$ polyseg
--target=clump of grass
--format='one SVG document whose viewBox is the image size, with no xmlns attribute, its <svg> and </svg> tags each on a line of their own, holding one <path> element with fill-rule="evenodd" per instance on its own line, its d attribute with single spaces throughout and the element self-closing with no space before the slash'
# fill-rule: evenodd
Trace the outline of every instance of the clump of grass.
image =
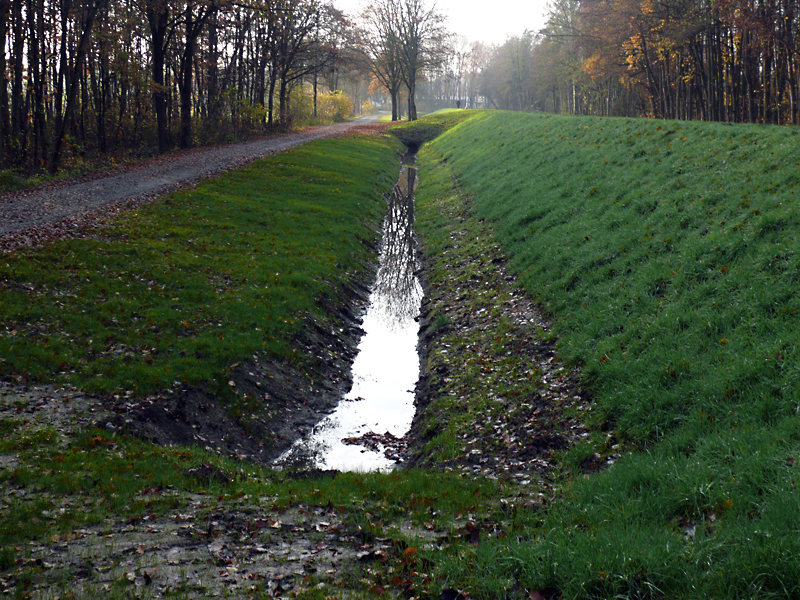
<svg viewBox="0 0 800 600">
<path fill-rule="evenodd" d="M 170 387 L 174 381 L 193 384 L 221 382 L 228 366 L 257 352 L 289 360 L 301 358 L 291 341 L 310 312 L 326 318 L 318 303 L 325 297 L 336 297 L 343 286 L 366 271 L 384 206 L 382 195 L 396 179 L 396 146 L 386 138 L 358 138 L 315 142 L 256 163 L 137 210 L 107 229 L 87 233 L 86 239 L 62 241 L 2 258 L 0 267 L 0 375 L 71 383 L 85 390 L 142 395 Z"/>
<path fill-rule="evenodd" d="M 5 169 L 0 171 L 0 192 L 16 191 L 27 187 L 26 179 L 14 171 L 9 169 Z"/>
<path fill-rule="evenodd" d="M 420 160 L 446 159 L 476 202 L 476 215 L 492 222 L 524 286 L 551 312 L 562 358 L 583 368 L 584 380 L 596 397 L 594 427 L 607 429 L 635 451 L 603 474 L 575 480 L 542 522 L 531 526 L 531 539 L 486 547 L 455 560 L 443 571 L 448 578 L 465 578 L 486 596 L 498 592 L 484 581 L 517 581 L 530 590 L 558 590 L 568 597 L 642 597 L 662 593 L 690 597 L 790 596 L 798 592 L 796 529 L 790 518 L 800 503 L 795 471 L 800 449 L 796 398 L 800 396 L 797 279 L 799 270 L 797 201 L 800 179 L 793 132 L 787 128 L 494 113 L 481 113 L 429 144 Z"/>
</svg>

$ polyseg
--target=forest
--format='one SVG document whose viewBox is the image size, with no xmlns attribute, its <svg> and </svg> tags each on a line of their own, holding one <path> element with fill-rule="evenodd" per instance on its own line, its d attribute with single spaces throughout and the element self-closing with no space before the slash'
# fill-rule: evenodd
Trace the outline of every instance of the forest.
<svg viewBox="0 0 800 600">
<path fill-rule="evenodd" d="M 447 39 L 438 14 L 419 0 L 385 0 L 372 8 L 390 17 L 385 25 L 395 41 L 401 32 L 403 43 L 370 40 L 374 33 L 359 26 L 330 3 L 308 0 L 1 0 L 0 5 L 0 47 L 4 48 L 1 65 L 4 85 L 0 86 L 0 154 L 4 166 L 20 169 L 58 171 L 66 160 L 72 168 L 85 156 L 138 157 L 178 148 L 229 142 L 300 124 L 340 120 L 373 108 L 367 96 L 382 86 L 372 82 L 378 55 L 395 57 L 402 68 L 398 75 L 413 108 L 414 82 L 423 72 L 436 70 L 443 60 Z"/>
<path fill-rule="evenodd" d="M 642 116 L 670 119 L 781 124 L 797 124 L 799 119 L 798 92 L 800 6 L 793 0 L 557 0 L 550 5 L 547 25 L 543 30 L 509 38 L 489 56 L 482 71 L 482 87 L 490 107 L 593 115 Z"/>
</svg>

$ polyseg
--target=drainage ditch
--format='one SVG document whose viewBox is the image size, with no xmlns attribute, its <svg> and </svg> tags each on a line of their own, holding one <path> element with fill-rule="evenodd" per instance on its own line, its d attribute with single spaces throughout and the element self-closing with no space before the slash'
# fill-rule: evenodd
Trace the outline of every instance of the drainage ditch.
<svg viewBox="0 0 800 600">
<path fill-rule="evenodd" d="M 353 385 L 333 412 L 325 417 L 304 437 L 298 440 L 276 460 L 276 466 L 299 465 L 342 471 L 391 470 L 399 461 L 406 444 L 405 435 L 410 428 L 414 414 L 414 390 L 419 374 L 419 359 L 417 348 L 419 329 L 418 318 L 423 292 L 417 273 L 418 267 L 413 227 L 414 217 L 414 190 L 417 184 L 417 170 L 412 166 L 404 166 L 397 184 L 389 195 L 377 274 L 362 325 L 364 332 L 352 367 Z"/>
</svg>

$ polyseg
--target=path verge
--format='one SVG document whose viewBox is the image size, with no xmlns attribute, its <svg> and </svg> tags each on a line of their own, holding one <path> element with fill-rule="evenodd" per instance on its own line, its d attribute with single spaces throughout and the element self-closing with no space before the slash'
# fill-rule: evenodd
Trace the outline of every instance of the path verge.
<svg viewBox="0 0 800 600">
<path fill-rule="evenodd" d="M 374 135 L 386 129 L 387 125 L 375 123 L 369 118 L 332 125 L 307 128 L 298 132 L 227 145 L 174 152 L 127 167 L 121 167 L 65 181 L 56 181 L 36 189 L 0 195 L 0 252 L 10 252 L 17 248 L 36 246 L 48 240 L 81 236 L 84 228 L 104 225 L 122 213 L 173 191 L 232 170 L 244 167 L 255 159 L 263 158 L 313 140 L 360 134 Z"/>
</svg>

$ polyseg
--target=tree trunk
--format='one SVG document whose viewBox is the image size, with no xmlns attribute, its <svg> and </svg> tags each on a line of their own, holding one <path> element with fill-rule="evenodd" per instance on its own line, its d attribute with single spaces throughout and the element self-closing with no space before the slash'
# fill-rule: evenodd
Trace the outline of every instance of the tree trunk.
<svg viewBox="0 0 800 600">
<path fill-rule="evenodd" d="M 279 123 L 282 127 L 286 127 L 288 124 L 288 89 L 287 75 L 281 72 L 279 92 Z"/>
<path fill-rule="evenodd" d="M 217 21 L 218 11 L 215 6 L 212 10 L 209 22 L 208 42 L 209 48 L 207 83 L 207 107 L 209 124 L 213 127 L 218 126 L 219 118 L 218 79 L 219 78 L 218 69 L 219 54 L 218 43 L 218 25 Z"/>
<path fill-rule="evenodd" d="M 45 84 L 47 77 L 44 16 L 44 1 L 33 11 L 36 16 L 36 36 L 32 35 L 31 44 L 35 49 L 33 53 L 32 62 L 34 70 L 35 107 L 34 114 L 36 135 L 41 157 L 41 162 L 37 156 L 35 167 L 39 168 L 45 166 L 47 159 L 48 146 L 45 107 Z"/>
<path fill-rule="evenodd" d="M 159 152 L 166 152 L 169 146 L 169 136 L 167 106 L 167 89 L 165 85 L 165 67 L 166 49 L 165 45 L 169 16 L 167 5 L 161 5 L 157 10 L 150 4 L 147 8 L 147 13 L 151 34 L 152 72 L 154 87 L 153 98 L 154 110 L 156 115 Z"/>
<path fill-rule="evenodd" d="M 26 11 L 28 19 L 28 64 L 29 70 L 28 93 L 33 89 L 34 98 L 33 139 L 31 157 L 31 165 L 35 168 L 39 167 L 40 156 L 39 152 L 42 134 L 39 127 L 39 122 L 38 115 L 40 80 L 39 63 L 39 42 L 37 34 L 37 20 L 38 6 L 35 8 L 33 0 L 27 0 L 26 5 Z"/>
<path fill-rule="evenodd" d="M 317 72 L 314 72 L 313 87 L 313 115 L 316 120 L 317 117 L 317 88 L 318 76 Z"/>
<path fill-rule="evenodd" d="M 19 163 L 21 159 L 22 147 L 22 134 L 25 122 L 24 113 L 23 80 L 23 66 L 24 36 L 22 16 L 22 0 L 12 0 L 13 38 L 13 44 L 12 48 L 13 76 L 11 87 L 11 133 L 13 148 L 12 152 L 16 155 L 14 162 Z"/>
<path fill-rule="evenodd" d="M 191 3 L 186 6 L 185 33 L 185 48 L 181 56 L 179 85 L 181 118 L 181 135 L 180 144 L 182 148 L 190 148 L 192 144 L 192 76 L 197 39 L 201 33 L 209 13 L 209 8 L 201 9 L 198 14 L 194 16 Z"/>
<path fill-rule="evenodd" d="M 391 89 L 390 91 L 392 110 L 392 122 L 397 121 L 402 117 L 398 113 L 399 97 L 399 89 Z"/>
<path fill-rule="evenodd" d="M 191 112 L 192 104 L 191 100 L 192 92 L 192 69 L 195 43 L 191 35 L 193 24 L 191 8 L 187 6 L 186 13 L 186 45 L 181 56 L 179 79 L 178 84 L 180 96 L 180 147 L 186 149 L 192 147 L 191 120 L 192 117 Z"/>
<path fill-rule="evenodd" d="M 0 165 L 4 164 L 7 158 L 8 148 L 8 144 L 10 137 L 10 122 L 7 81 L 6 74 L 6 66 L 5 51 L 0 52 Z M 7 27 L 10 4 L 10 0 L 0 0 L 0 48 L 4 49 L 6 45 Z"/>
<path fill-rule="evenodd" d="M 60 131 L 63 123 L 63 98 L 65 82 L 69 79 L 70 67 L 67 50 L 69 14 L 72 4 L 71 0 L 62 0 L 61 5 L 61 38 L 59 48 L 59 66 L 56 78 L 55 103 L 55 132 Z"/>
<path fill-rule="evenodd" d="M 408 120 L 411 121 L 417 120 L 417 113 L 415 101 L 415 79 L 412 79 L 412 82 L 410 86 L 408 86 Z"/>
<path fill-rule="evenodd" d="M 275 63 L 273 62 L 270 69 L 268 99 L 268 116 L 267 123 L 268 127 L 272 127 L 274 124 L 274 96 L 277 83 L 277 72 Z"/>
</svg>

